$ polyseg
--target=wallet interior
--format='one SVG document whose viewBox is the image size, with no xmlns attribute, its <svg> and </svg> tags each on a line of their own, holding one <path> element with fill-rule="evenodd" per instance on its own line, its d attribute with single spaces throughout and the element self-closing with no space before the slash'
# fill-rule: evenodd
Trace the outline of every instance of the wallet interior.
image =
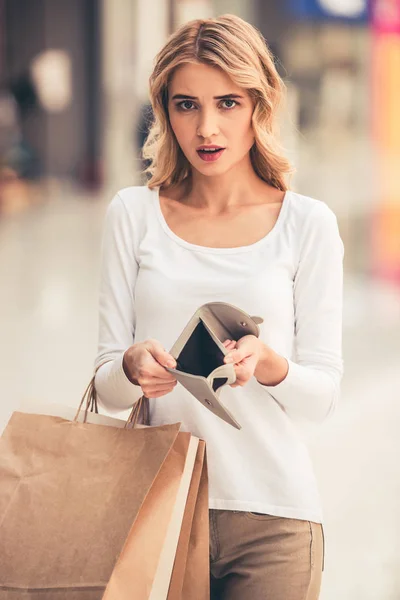
<svg viewBox="0 0 400 600">
<path fill-rule="evenodd" d="M 218 346 L 206 328 L 203 322 L 199 321 L 176 360 L 178 370 L 189 374 L 208 377 L 213 370 L 220 366 L 224 365 L 224 353 Z M 213 383 L 214 391 L 226 382 L 227 378 L 216 378 Z"/>
</svg>

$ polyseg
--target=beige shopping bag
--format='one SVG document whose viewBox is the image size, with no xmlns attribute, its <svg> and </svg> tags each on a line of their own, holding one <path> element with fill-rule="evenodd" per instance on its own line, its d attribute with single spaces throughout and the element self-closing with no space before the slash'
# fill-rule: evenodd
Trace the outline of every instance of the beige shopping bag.
<svg viewBox="0 0 400 600">
<path fill-rule="evenodd" d="M 122 421 L 88 412 L 89 401 L 83 413 L 78 411 L 74 420 L 49 414 L 33 414 L 14 412 L 0 440 L 0 600 L 101 600 L 164 600 L 205 600 L 209 598 L 208 579 L 208 495 L 204 443 L 187 432 L 180 432 L 180 423 L 155 427 L 135 427 L 144 407 L 142 399 L 132 412 L 128 429 Z M 190 583 L 190 596 L 185 595 L 184 590 Z M 198 568 L 199 579 L 191 575 Z"/>
<path fill-rule="evenodd" d="M 205 442 L 200 440 L 190 489 L 188 495 L 174 567 L 169 590 L 169 598 L 183 600 L 194 597 L 192 593 L 196 590 L 198 600 L 209 600 L 210 595 L 209 584 L 210 569 L 209 560 L 209 522 L 208 509 L 209 505 L 208 494 L 208 479 L 206 463 Z"/>
</svg>

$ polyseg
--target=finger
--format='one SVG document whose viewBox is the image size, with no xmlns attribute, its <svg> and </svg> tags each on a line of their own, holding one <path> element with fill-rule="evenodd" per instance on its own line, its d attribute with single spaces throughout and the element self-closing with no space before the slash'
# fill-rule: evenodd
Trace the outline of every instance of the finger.
<svg viewBox="0 0 400 600">
<path fill-rule="evenodd" d="M 156 379 L 162 383 L 169 383 L 177 380 L 176 379 L 173 374 L 170 373 L 156 361 L 152 357 L 151 361 L 144 363 L 139 370 L 139 373 L 142 380 L 147 381 Z"/>
<path fill-rule="evenodd" d="M 154 388 L 165 387 L 174 385 L 178 384 L 176 379 L 154 379 L 154 377 L 149 377 L 148 379 L 144 379 L 143 381 L 143 385 L 148 385 L 156 387 Z"/>
<path fill-rule="evenodd" d="M 152 339 L 147 341 L 147 348 L 150 353 L 157 362 L 161 365 L 165 367 L 174 368 L 176 367 L 176 360 L 165 350 L 160 342 Z"/>
<path fill-rule="evenodd" d="M 247 373 L 243 372 L 243 370 L 239 369 L 235 365 L 236 380 L 230 385 L 233 387 L 242 387 L 248 381 L 249 377 Z"/>
<path fill-rule="evenodd" d="M 144 394 L 148 397 L 156 398 L 166 394 L 172 392 L 175 387 L 176 383 L 175 385 L 163 386 L 156 386 L 152 385 L 148 386 L 143 386 L 142 389 Z"/>
<path fill-rule="evenodd" d="M 230 351 L 228 355 L 225 356 L 224 361 L 226 363 L 232 363 L 236 364 L 240 362 L 246 358 L 250 355 L 249 352 L 246 352 L 245 348 L 241 347 L 243 348 L 237 348 Z"/>
<path fill-rule="evenodd" d="M 225 358 L 225 362 L 230 363 L 228 362 L 238 363 L 248 357 L 255 355 L 259 352 L 259 341 L 256 337 L 251 335 L 248 335 L 241 338 L 237 341 L 235 349 L 229 352 Z"/>
<path fill-rule="evenodd" d="M 237 377 L 235 382 L 229 385 L 234 388 L 243 386 L 248 382 L 249 378 L 249 377 L 244 375 L 243 377 Z"/>
<path fill-rule="evenodd" d="M 142 376 L 140 379 L 140 385 L 151 385 L 157 387 L 169 385 L 176 383 L 176 378 L 168 373 L 168 371 L 164 371 L 164 377 L 157 377 L 151 372 Z"/>
<path fill-rule="evenodd" d="M 256 358 L 252 355 L 245 358 L 240 362 L 233 365 L 236 373 L 238 377 L 245 376 L 250 377 L 253 373 L 256 367 Z"/>
<path fill-rule="evenodd" d="M 236 379 L 234 383 L 238 385 L 241 384 L 249 379 L 249 375 L 247 371 L 244 369 L 239 369 L 235 366 Z"/>
<path fill-rule="evenodd" d="M 156 388 L 151 390 L 149 395 L 151 396 L 149 397 L 159 397 L 166 394 L 170 393 L 174 390 L 174 386 L 172 387 Z"/>
<path fill-rule="evenodd" d="M 239 383 L 239 384 L 243 385 L 251 378 L 254 373 L 255 368 L 252 362 L 245 358 L 241 363 L 233 365 L 235 370 L 236 378 L 235 383 Z"/>
</svg>

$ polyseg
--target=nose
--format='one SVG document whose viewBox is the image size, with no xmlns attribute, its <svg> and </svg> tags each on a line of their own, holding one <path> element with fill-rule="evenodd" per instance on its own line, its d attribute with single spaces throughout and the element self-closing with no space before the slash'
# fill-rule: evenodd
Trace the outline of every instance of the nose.
<svg viewBox="0 0 400 600">
<path fill-rule="evenodd" d="M 213 110 L 203 110 L 199 112 L 197 127 L 197 134 L 201 137 L 207 140 L 211 138 L 219 133 L 219 129 L 217 121 L 217 116 Z"/>
</svg>

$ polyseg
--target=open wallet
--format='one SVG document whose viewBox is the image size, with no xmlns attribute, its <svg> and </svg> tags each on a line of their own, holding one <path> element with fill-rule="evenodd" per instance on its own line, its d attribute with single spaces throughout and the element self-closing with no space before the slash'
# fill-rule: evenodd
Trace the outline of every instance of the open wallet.
<svg viewBox="0 0 400 600">
<path fill-rule="evenodd" d="M 202 405 L 229 424 L 240 430 L 240 425 L 222 402 L 220 398 L 220 394 L 224 386 L 234 383 L 236 379 L 234 364 L 224 364 L 224 356 L 230 352 L 224 347 L 223 342 L 228 339 L 237 341 L 245 335 L 253 335 L 259 337 L 259 324 L 263 322 L 262 317 L 251 316 L 239 308 L 224 302 L 209 302 L 199 307 L 182 332 L 170 351 L 177 364 L 176 368 L 166 368 Z"/>
</svg>

